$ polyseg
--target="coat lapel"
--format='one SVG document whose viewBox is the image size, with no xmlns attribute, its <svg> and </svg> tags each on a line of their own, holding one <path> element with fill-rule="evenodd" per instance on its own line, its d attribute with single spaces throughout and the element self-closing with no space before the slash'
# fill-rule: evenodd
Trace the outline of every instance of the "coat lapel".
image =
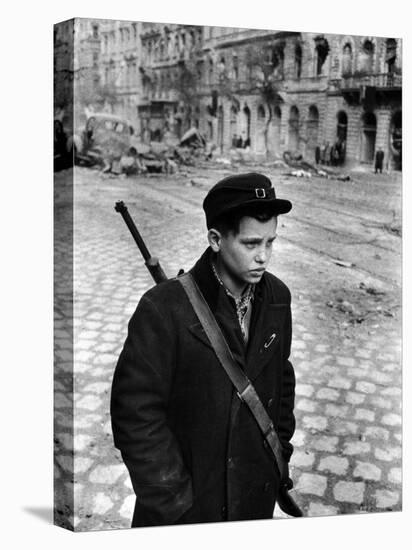
<svg viewBox="0 0 412 550">
<path fill-rule="evenodd" d="M 283 332 L 285 314 L 287 310 L 287 305 L 276 303 L 276 297 L 270 296 L 263 280 L 257 287 L 254 305 L 255 310 L 252 317 L 251 338 L 247 352 L 246 365 L 246 373 L 252 382 L 257 377 L 273 356 L 280 342 Z"/>
</svg>

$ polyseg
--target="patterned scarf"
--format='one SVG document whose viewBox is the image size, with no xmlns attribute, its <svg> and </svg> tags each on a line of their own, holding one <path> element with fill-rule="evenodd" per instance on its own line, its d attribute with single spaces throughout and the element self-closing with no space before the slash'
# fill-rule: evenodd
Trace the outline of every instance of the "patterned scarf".
<svg viewBox="0 0 412 550">
<path fill-rule="evenodd" d="M 213 272 L 220 285 L 224 288 L 226 294 L 234 300 L 236 307 L 236 311 L 243 338 L 247 342 L 248 332 L 246 325 L 246 318 L 248 310 L 254 298 L 255 285 L 249 283 L 240 297 L 234 296 L 231 292 L 225 285 L 218 274 L 215 266 L 212 261 L 212 266 Z"/>
</svg>

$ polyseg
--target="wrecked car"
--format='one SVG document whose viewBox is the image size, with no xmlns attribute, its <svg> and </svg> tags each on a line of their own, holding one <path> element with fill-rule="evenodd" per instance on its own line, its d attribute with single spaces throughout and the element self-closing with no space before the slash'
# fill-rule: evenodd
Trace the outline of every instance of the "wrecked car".
<svg viewBox="0 0 412 550">
<path fill-rule="evenodd" d="M 131 138 L 134 133 L 133 127 L 128 120 L 108 113 L 94 113 L 88 117 L 84 130 L 79 134 L 73 136 L 71 145 L 75 162 L 90 165 L 100 165 L 104 168 L 109 167 L 115 161 L 119 161 L 124 154 L 128 154 L 131 146 Z"/>
</svg>

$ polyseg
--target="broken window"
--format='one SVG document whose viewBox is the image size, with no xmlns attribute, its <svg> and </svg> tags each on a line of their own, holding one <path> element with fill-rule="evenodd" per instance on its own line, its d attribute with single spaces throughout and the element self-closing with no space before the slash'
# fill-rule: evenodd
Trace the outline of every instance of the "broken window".
<svg viewBox="0 0 412 550">
<path fill-rule="evenodd" d="M 322 70 L 330 49 L 328 42 L 323 36 L 319 36 L 315 38 L 316 48 L 315 46 L 316 58 L 316 76 L 322 75 Z"/>
</svg>

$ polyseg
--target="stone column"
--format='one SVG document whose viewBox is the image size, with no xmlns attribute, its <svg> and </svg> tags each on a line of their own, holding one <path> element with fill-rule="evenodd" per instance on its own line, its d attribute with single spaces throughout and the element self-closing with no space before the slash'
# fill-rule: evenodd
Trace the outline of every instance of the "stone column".
<svg viewBox="0 0 412 550">
<path fill-rule="evenodd" d="M 389 145 L 389 137 L 391 118 L 391 110 L 387 108 L 385 109 L 381 109 L 375 113 L 377 117 L 376 151 L 380 146 L 384 152 L 384 162 L 383 166 L 387 170 L 390 166 L 391 155 Z"/>
</svg>

